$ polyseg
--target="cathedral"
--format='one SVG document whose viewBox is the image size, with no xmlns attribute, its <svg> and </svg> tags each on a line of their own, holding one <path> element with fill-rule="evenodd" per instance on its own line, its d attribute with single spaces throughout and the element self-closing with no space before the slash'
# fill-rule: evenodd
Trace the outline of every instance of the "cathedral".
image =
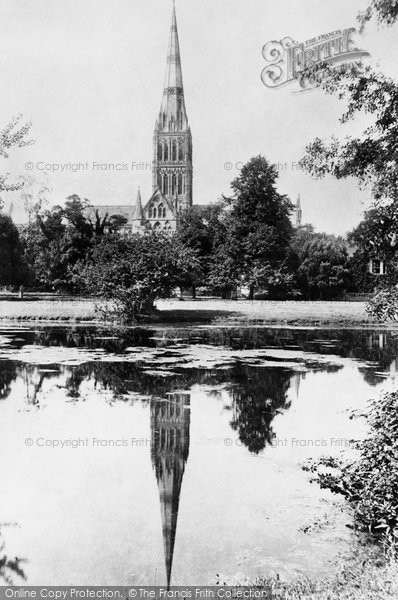
<svg viewBox="0 0 398 600">
<path fill-rule="evenodd" d="M 123 216 L 126 222 L 119 229 L 120 234 L 127 237 L 135 233 L 143 233 L 150 231 L 176 232 L 179 227 L 181 214 L 192 207 L 193 181 L 192 150 L 192 137 L 186 110 L 184 92 L 175 2 L 173 4 L 163 95 L 159 113 L 156 120 L 153 138 L 152 194 L 147 202 L 143 202 L 140 189 L 138 189 L 136 201 L 126 205 L 93 205 L 87 211 L 87 215 L 94 219 L 96 212 L 100 218 L 116 216 Z M 299 228 L 302 224 L 302 210 L 299 196 L 293 212 L 293 225 Z"/>
<path fill-rule="evenodd" d="M 97 211 L 100 217 L 120 215 L 128 220 L 121 229 L 121 233 L 128 236 L 133 233 L 140 233 L 150 230 L 173 232 L 178 229 L 181 212 L 192 207 L 192 182 L 193 178 L 192 157 L 192 137 L 186 111 L 175 5 L 173 2 L 172 16 L 163 93 L 160 110 L 156 121 L 153 139 L 152 194 L 147 202 L 143 203 L 140 190 L 138 190 L 136 203 L 128 205 L 93 206 L 89 212 Z"/>
</svg>

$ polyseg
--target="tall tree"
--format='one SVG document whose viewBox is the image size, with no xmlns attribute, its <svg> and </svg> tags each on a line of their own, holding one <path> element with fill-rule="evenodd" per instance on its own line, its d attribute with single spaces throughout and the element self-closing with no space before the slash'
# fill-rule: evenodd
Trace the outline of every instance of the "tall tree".
<svg viewBox="0 0 398 600">
<path fill-rule="evenodd" d="M 22 246 L 17 228 L 9 216 L 0 213 L 0 285 L 5 286 L 11 286 L 25 284 L 29 282 L 29 273 L 24 259 Z"/>
<path fill-rule="evenodd" d="M 225 227 L 225 240 L 217 252 L 215 264 L 222 278 L 223 276 L 223 264 L 230 280 L 248 285 L 250 289 L 250 298 L 253 298 L 255 288 L 267 282 L 272 272 L 279 270 L 287 257 L 289 244 L 293 229 L 289 218 L 293 207 L 287 196 L 279 194 L 276 189 L 278 174 L 277 169 L 261 156 L 256 156 L 244 165 L 239 176 L 230 183 L 234 194 L 224 200 L 226 208 Z"/>
</svg>

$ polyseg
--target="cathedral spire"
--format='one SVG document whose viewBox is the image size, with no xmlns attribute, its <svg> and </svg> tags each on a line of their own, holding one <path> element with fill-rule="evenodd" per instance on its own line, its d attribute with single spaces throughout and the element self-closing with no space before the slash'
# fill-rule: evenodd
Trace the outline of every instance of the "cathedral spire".
<svg viewBox="0 0 398 600">
<path fill-rule="evenodd" d="M 179 40 L 175 5 L 173 1 L 165 79 L 161 107 L 156 122 L 154 134 L 153 185 L 153 194 L 160 192 L 166 200 L 175 218 L 183 210 L 189 209 L 192 205 L 193 184 L 192 149 L 192 136 L 188 121 L 185 104 Z M 178 210 L 174 208 L 176 196 L 178 201 Z"/>
<path fill-rule="evenodd" d="M 176 13 L 175 2 L 173 2 L 172 15 L 169 39 L 166 68 L 164 84 L 163 96 L 158 123 L 161 130 L 166 131 L 185 131 L 188 127 L 188 122 L 186 113 L 183 84 L 180 49 Z"/>
<path fill-rule="evenodd" d="M 164 87 L 166 92 L 169 93 L 169 88 L 183 88 L 181 61 L 179 42 L 176 13 L 175 2 L 173 2 L 172 17 L 170 31 L 165 79 L 165 83 Z"/>
</svg>

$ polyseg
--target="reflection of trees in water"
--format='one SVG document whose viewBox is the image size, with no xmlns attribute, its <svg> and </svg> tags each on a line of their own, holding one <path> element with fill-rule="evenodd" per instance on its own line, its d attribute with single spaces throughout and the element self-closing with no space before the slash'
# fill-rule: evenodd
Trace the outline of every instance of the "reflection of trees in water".
<svg viewBox="0 0 398 600">
<path fill-rule="evenodd" d="M 110 330 L 92 327 L 58 328 L 46 328 L 36 331 L 22 332 L 19 336 L 24 338 L 26 343 L 47 346 L 63 346 L 93 349 L 100 348 L 110 352 L 122 352 L 129 346 L 139 346 L 151 348 L 158 348 L 176 344 L 175 339 L 179 338 L 190 344 L 205 344 L 223 346 L 234 350 L 263 348 L 294 349 L 326 355 L 338 355 L 344 357 L 377 363 L 377 370 L 388 371 L 398 356 L 398 337 L 391 332 L 383 330 L 337 330 L 279 329 L 259 327 L 203 328 L 199 330 L 194 327 L 145 329 L 139 328 Z M 369 373 L 372 369 L 362 369 L 362 374 L 370 385 L 378 383 L 383 379 Z M 22 346 L 21 342 L 17 342 L 15 346 Z"/>
<path fill-rule="evenodd" d="M 66 383 L 67 396 L 71 398 L 76 400 L 80 398 L 80 389 L 81 385 L 86 378 L 86 374 L 83 369 L 77 368 L 71 369 L 65 369 L 67 374 Z"/>
<path fill-rule="evenodd" d="M 16 380 L 17 376 L 17 367 L 15 362 L 9 361 L 1 361 L 0 366 L 0 400 L 5 399 L 9 396 L 11 390 L 11 386 L 12 382 Z"/>
<path fill-rule="evenodd" d="M 6 555 L 5 555 L 0 558 L 0 579 L 7 585 L 15 585 L 13 577 L 15 575 L 26 581 L 26 576 L 20 564 L 25 561 L 16 557 L 12 560 L 8 559 Z"/>
<path fill-rule="evenodd" d="M 213 369 L 182 369 L 177 371 L 172 375 L 167 376 L 145 373 L 145 366 L 132 363 L 112 362 L 89 363 L 75 367 L 67 378 L 66 383 L 69 395 L 73 394 L 78 398 L 81 381 L 93 379 L 95 388 L 101 387 L 106 390 L 112 391 L 115 398 L 127 395 L 132 393 L 144 396 L 157 397 L 163 397 L 172 392 L 183 389 L 189 389 L 193 384 L 214 385 L 229 381 L 229 371 Z"/>
<path fill-rule="evenodd" d="M 15 585 L 14 577 L 16 576 L 22 580 L 26 580 L 26 576 L 23 569 L 21 565 L 25 561 L 17 557 L 13 559 L 9 559 L 5 554 L 1 555 L 4 551 L 5 547 L 5 543 L 3 541 L 0 546 L 0 581 L 4 582 L 5 585 L 9 585 L 11 586 Z"/>
<path fill-rule="evenodd" d="M 232 378 L 233 385 L 229 389 L 233 402 L 233 417 L 231 423 L 232 429 L 238 432 L 240 441 L 247 447 L 250 452 L 257 454 L 263 450 L 266 446 L 271 444 L 274 436 L 271 424 L 275 416 L 283 410 L 290 408 L 290 403 L 287 399 L 287 393 L 290 387 L 292 372 L 275 368 L 265 369 L 254 369 L 239 363 L 234 367 Z"/>
<path fill-rule="evenodd" d="M 96 387 L 111 390 L 115 398 L 133 393 L 144 396 L 163 398 L 172 393 L 184 389 L 189 390 L 194 384 L 219 386 L 226 383 L 226 390 L 231 395 L 233 412 L 231 427 L 239 433 L 240 440 L 251 452 L 258 453 L 272 442 L 273 435 L 271 423 L 277 413 L 289 408 L 290 404 L 287 400 L 287 395 L 293 375 L 292 371 L 276 368 L 256 368 L 237 361 L 231 369 L 182 369 L 172 376 L 164 377 L 145 373 L 138 365 L 126 363 L 90 363 L 74 368 L 72 374 L 67 380 L 67 387 L 76 395 L 77 383 L 87 379 L 93 379 Z"/>
<path fill-rule="evenodd" d="M 271 443 L 273 438 L 272 420 L 279 411 L 289 409 L 287 394 L 293 374 L 296 380 L 300 375 L 286 368 L 280 368 L 250 365 L 238 360 L 228 368 L 175 368 L 164 377 L 161 370 L 161 357 L 160 364 L 119 362 L 92 362 L 72 367 L 64 366 L 59 367 L 66 377 L 66 387 L 68 398 L 80 399 L 82 382 L 92 382 L 96 390 L 109 390 L 115 399 L 134 400 L 134 396 L 146 398 L 163 398 L 174 392 L 191 389 L 193 385 L 206 385 L 210 389 L 224 384 L 231 397 L 233 414 L 230 426 L 237 432 L 242 443 L 253 453 L 258 453 Z M 37 396 L 45 379 L 53 377 L 52 373 L 42 373 L 39 366 L 19 365 L 18 369 L 22 371 L 25 378 L 30 402 L 37 403 Z M 340 369 L 342 365 L 307 363 L 308 368 L 313 371 L 333 373 Z M 286 341 L 294 332 L 273 331 L 272 345 L 277 346 L 278 334 Z M 217 330 L 217 343 L 226 344 L 225 333 Z M 257 330 L 255 339 L 260 343 L 263 335 Z M 298 332 L 303 336 L 301 344 L 307 339 L 309 332 Z M 309 343 L 314 344 L 314 332 L 310 332 L 312 339 Z M 173 364 L 166 363 L 164 367 L 173 369 Z M 364 376 L 373 372 L 365 370 Z M 160 373 L 156 375 L 156 366 Z M 371 348 L 367 337 L 368 348 Z M 150 373 L 145 370 L 150 369 Z"/>
<path fill-rule="evenodd" d="M 96 389 L 111 390 L 115 399 L 119 398 L 124 399 L 129 393 L 146 397 L 165 397 L 169 394 L 184 389 L 189 389 L 195 384 L 211 386 L 226 385 L 233 401 L 234 417 L 232 423 L 233 428 L 238 431 L 242 442 L 252 451 L 263 449 L 273 439 L 270 424 L 278 410 L 287 408 L 286 395 L 292 373 L 283 369 L 250 367 L 239 362 L 229 369 L 182 369 L 173 375 L 165 377 L 145 373 L 139 365 L 128 363 L 89 363 L 73 367 L 63 367 L 63 371 L 67 374 L 66 381 L 67 396 L 78 399 L 82 382 L 92 380 Z M 45 377 L 51 377 L 52 373 L 37 373 L 37 367 L 25 365 L 25 379 L 30 382 L 29 389 L 30 402 L 36 403 L 38 393 Z"/>
<path fill-rule="evenodd" d="M 377 374 L 374 370 L 366 368 L 359 368 L 359 372 L 360 372 L 365 382 L 370 386 L 375 386 L 379 384 L 385 380 L 385 378 Z"/>
<path fill-rule="evenodd" d="M 54 373 L 50 371 L 43 371 L 41 367 L 37 365 L 25 364 L 20 364 L 18 367 L 18 373 L 24 383 L 26 394 L 29 404 L 37 406 L 39 405 L 39 401 L 38 396 L 42 389 L 43 383 L 46 379 L 50 380 L 54 377 Z M 51 366 L 47 365 L 47 369 L 53 368 L 58 376 L 58 370 L 56 365 Z"/>
<path fill-rule="evenodd" d="M 27 332 L 26 337 L 26 343 L 48 347 L 55 347 L 82 348 L 93 349 L 100 348 L 112 352 L 122 352 L 128 345 L 151 347 L 156 347 L 160 345 L 160 340 L 155 340 L 151 339 L 156 333 L 152 331 L 136 328 L 130 330 L 122 329 L 107 329 L 91 327 L 87 328 L 83 327 L 69 328 L 51 328 L 47 328 L 33 332 Z"/>
</svg>

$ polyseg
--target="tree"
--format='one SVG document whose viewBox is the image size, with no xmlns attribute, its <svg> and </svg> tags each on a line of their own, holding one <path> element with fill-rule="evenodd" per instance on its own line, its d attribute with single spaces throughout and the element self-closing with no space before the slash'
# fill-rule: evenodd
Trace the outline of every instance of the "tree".
<svg viewBox="0 0 398 600">
<path fill-rule="evenodd" d="M 209 283 L 209 275 L 212 258 L 220 245 L 224 239 L 225 229 L 223 222 L 223 207 L 220 202 L 214 205 L 201 207 L 202 206 L 196 206 L 183 213 L 181 220 L 177 238 L 183 246 L 196 253 L 199 262 L 200 268 L 189 274 L 187 279 L 184 283 L 186 287 L 191 287 L 195 298 L 195 288 L 199 285 Z"/>
<path fill-rule="evenodd" d="M 64 208 L 57 207 L 65 219 L 84 237 L 91 240 L 95 236 L 103 236 L 106 228 L 110 226 L 107 213 L 101 218 L 97 209 L 94 212 L 94 219 L 92 219 L 89 211 L 91 205 L 88 199 L 82 199 L 76 194 L 67 197 Z"/>
<path fill-rule="evenodd" d="M 221 275 L 221 283 L 225 278 L 226 273 L 230 282 L 247 284 L 250 288 L 250 298 L 253 298 L 255 289 L 267 282 L 271 272 L 279 270 L 287 257 L 290 238 L 292 234 L 292 227 L 289 216 L 293 208 L 287 197 L 278 193 L 275 186 L 278 176 L 277 169 L 261 156 L 256 156 L 244 165 L 239 176 L 231 182 L 233 196 L 224 199 L 226 209 L 225 222 L 225 240 L 216 253 L 212 271 L 213 280 L 217 281 L 217 274 Z"/>
<path fill-rule="evenodd" d="M 59 214 L 46 211 L 45 215 L 40 216 L 40 218 L 30 222 L 22 229 L 21 234 L 25 257 L 33 274 L 33 286 L 47 290 L 63 289 L 67 285 L 67 266 L 63 243 L 66 230 L 66 227 Z"/>
<path fill-rule="evenodd" d="M 301 166 L 315 178 L 321 178 L 328 174 L 340 179 L 355 177 L 361 186 L 368 187 L 377 202 L 384 199 L 397 200 L 398 196 L 398 85 L 391 79 L 380 73 L 373 72 L 370 67 L 344 65 L 337 67 L 323 64 L 320 68 L 324 77 L 321 85 L 327 93 L 335 94 L 347 103 L 347 108 L 340 120 L 343 124 L 353 119 L 361 110 L 373 118 L 373 123 L 358 137 L 350 137 L 341 142 L 335 137 L 328 141 L 317 138 L 306 147 L 306 153 L 301 162 Z"/>
<path fill-rule="evenodd" d="M 375 17 L 379 25 L 393 25 L 398 18 L 398 5 L 396 0 L 372 0 L 366 10 L 358 15 L 358 20 L 361 26 L 361 31 L 363 31 L 367 22 Z"/>
<path fill-rule="evenodd" d="M 370 189 L 374 199 L 373 208 L 393 214 L 397 213 L 398 195 L 398 85 L 394 80 L 361 65 L 335 67 L 323 64 L 309 70 L 314 76 L 321 75 L 321 87 L 328 93 L 335 94 L 348 105 L 341 119 L 342 124 L 354 118 L 358 113 L 365 112 L 373 122 L 359 137 L 350 137 L 341 142 L 336 138 L 327 141 L 316 138 L 306 149 L 306 153 L 300 165 L 316 178 L 330 174 L 339 179 L 350 177 L 356 178 L 359 184 Z M 372 18 L 376 18 L 379 24 L 393 25 L 398 17 L 398 6 L 395 0 L 371 0 L 367 10 L 358 17 L 362 27 Z M 385 229 L 384 216 L 382 213 L 379 223 L 375 222 L 380 214 L 374 213 L 373 224 L 379 231 Z M 359 265 L 362 257 L 357 254 L 353 261 L 354 270 Z M 392 301 L 394 294 L 382 295 L 381 301 Z M 384 315 L 390 312 L 387 306 Z M 379 307 L 378 314 L 384 313 Z"/>
<path fill-rule="evenodd" d="M 9 156 L 9 151 L 13 148 L 20 148 L 34 143 L 30 140 L 27 140 L 31 125 L 29 122 L 22 124 L 22 115 L 19 115 L 13 118 L 0 132 L 0 157 L 7 159 Z M 8 183 L 8 173 L 4 174 L 0 174 L 0 192 L 14 191 L 22 187 L 23 181 Z M 2 201 L 0 197 L 0 210 L 2 207 Z"/>
<path fill-rule="evenodd" d="M 323 300 L 336 298 L 350 286 L 350 278 L 348 248 L 346 241 L 339 237 L 322 233 L 315 233 L 309 228 L 302 228 L 297 231 L 292 239 L 290 263 L 292 269 L 295 273 L 296 284 L 305 299 L 319 299 Z"/>
<path fill-rule="evenodd" d="M 76 291 L 71 273 L 75 264 L 84 259 L 97 240 L 103 236 L 107 228 L 116 228 L 113 220 L 109 220 L 107 215 L 101 218 L 96 210 L 93 220 L 89 213 L 90 204 L 87 199 L 82 199 L 75 194 L 68 197 L 63 207 L 57 205 L 50 210 L 43 209 L 42 203 L 32 204 L 32 212 L 29 224 L 23 229 L 23 239 L 26 257 L 35 275 L 36 285 L 48 289 Z"/>
<path fill-rule="evenodd" d="M 155 299 L 169 297 L 177 285 L 187 277 L 187 273 L 197 268 L 198 260 L 194 252 L 182 247 L 177 238 L 148 231 L 146 235 L 134 235 L 126 240 L 117 235 L 102 238 L 98 240 L 88 255 L 86 261 L 81 261 L 74 267 L 74 280 L 85 291 L 101 295 L 108 303 L 105 313 L 108 318 L 111 314 L 122 322 L 127 323 L 141 319 L 144 315 L 153 313 Z"/>
<path fill-rule="evenodd" d="M 123 216 L 118 214 L 114 214 L 109 217 L 108 222 L 109 231 L 112 233 L 115 233 L 121 229 L 128 222 L 127 218 Z M 96 211 L 96 217 L 99 218 L 98 213 L 98 211 Z"/>
<path fill-rule="evenodd" d="M 29 274 L 23 255 L 23 250 L 18 230 L 10 217 L 0 213 L 0 285 L 5 286 L 10 286 L 26 284 L 28 280 Z"/>
<path fill-rule="evenodd" d="M 398 121 L 398 87 L 395 81 L 361 64 L 335 66 L 324 63 L 307 69 L 307 75 L 316 77 L 327 94 L 335 94 L 347 103 L 347 108 L 340 120 L 344 124 L 361 112 L 373 117 L 373 122 L 360 137 L 347 139 L 342 142 L 333 137 L 329 142 L 316 138 L 306 149 L 306 153 L 301 164 L 311 175 L 318 178 L 330 174 L 338 178 L 356 177 L 361 185 L 369 185 L 376 200 L 384 198 L 396 200 L 398 187 L 398 149 L 397 145 Z M 357 16 L 362 28 L 374 17 L 382 25 L 392 25 L 398 19 L 398 5 L 396 0 L 371 0 L 366 10 Z"/>
</svg>

